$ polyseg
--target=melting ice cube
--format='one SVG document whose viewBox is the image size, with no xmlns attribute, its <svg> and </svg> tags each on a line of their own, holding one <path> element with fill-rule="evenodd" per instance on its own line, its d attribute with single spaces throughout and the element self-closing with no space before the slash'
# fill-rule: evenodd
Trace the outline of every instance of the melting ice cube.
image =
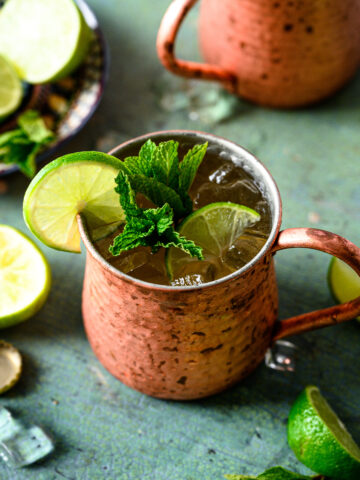
<svg viewBox="0 0 360 480">
<path fill-rule="evenodd" d="M 41 427 L 34 425 L 27 427 L 21 422 L 13 417 L 11 413 L 6 408 L 0 408 L 0 458 L 10 466 L 16 468 L 25 466 L 33 463 L 47 455 L 53 450 L 54 445 L 51 439 Z"/>
</svg>

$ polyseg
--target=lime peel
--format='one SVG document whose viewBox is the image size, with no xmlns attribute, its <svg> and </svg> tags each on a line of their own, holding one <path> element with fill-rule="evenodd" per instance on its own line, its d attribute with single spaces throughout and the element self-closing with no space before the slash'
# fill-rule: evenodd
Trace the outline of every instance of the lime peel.
<svg viewBox="0 0 360 480">
<path fill-rule="evenodd" d="M 73 0 L 9 0 L 0 11 L 0 52 L 7 56 L 13 63 L 20 78 L 34 84 L 44 83 L 57 80 L 71 73 L 83 60 L 87 52 L 92 37 L 92 33 L 79 9 Z"/>
<path fill-rule="evenodd" d="M 24 218 L 29 228 L 43 243 L 52 248 L 76 253 L 80 253 L 80 236 L 77 221 L 77 214 L 81 212 L 85 218 L 92 240 L 97 240 L 116 230 L 125 220 L 118 196 L 115 191 L 115 178 L 119 170 L 119 159 L 100 152 L 79 152 L 61 157 L 48 164 L 34 177 L 25 194 L 23 208 Z"/>
<path fill-rule="evenodd" d="M 341 260 L 333 256 L 329 266 L 327 279 L 330 290 L 336 302 L 341 303 L 350 301 L 360 296 L 360 277 L 351 267 Z M 360 321 L 360 316 L 356 318 Z"/>
<path fill-rule="evenodd" d="M 358 480 L 360 476 L 360 450 L 343 424 L 327 402 L 322 396 L 318 388 L 314 386 L 308 386 L 297 398 L 289 414 L 288 427 L 288 441 L 297 458 L 309 468 L 318 473 L 339 480 Z"/>
<path fill-rule="evenodd" d="M 16 324 L 25 320 L 35 314 L 43 305 L 49 293 L 51 281 L 51 275 L 50 268 L 46 259 L 43 254 L 35 244 L 26 236 L 21 232 L 12 227 L 5 225 L 0 225 L 0 328 L 4 328 Z"/>
<path fill-rule="evenodd" d="M 224 253 L 244 231 L 247 228 L 253 225 L 260 220 L 260 216 L 257 212 L 250 208 L 245 206 L 229 202 L 215 202 L 207 205 L 195 211 L 183 220 L 177 229 L 180 234 L 193 241 L 198 245 L 203 248 L 203 254 L 206 261 L 208 256 L 221 257 Z M 172 247 L 167 251 L 166 258 L 166 267 L 169 276 L 172 280 L 177 277 L 184 262 L 188 263 L 194 260 L 188 257 L 180 250 Z"/>
<path fill-rule="evenodd" d="M 15 70 L 5 57 L 0 55 L 0 120 L 12 114 L 19 106 L 22 100 L 23 92 L 21 82 Z"/>
</svg>

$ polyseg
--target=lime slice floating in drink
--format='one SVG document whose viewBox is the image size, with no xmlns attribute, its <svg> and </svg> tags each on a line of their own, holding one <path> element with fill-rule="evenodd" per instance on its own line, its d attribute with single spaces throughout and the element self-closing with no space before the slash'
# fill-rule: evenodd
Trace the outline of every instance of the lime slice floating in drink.
<svg viewBox="0 0 360 480">
<path fill-rule="evenodd" d="M 245 206 L 227 202 L 217 202 L 205 206 L 189 215 L 181 224 L 178 229 L 179 233 L 189 239 L 194 241 L 196 245 L 201 246 L 203 250 L 204 261 L 200 261 L 195 258 L 191 257 L 180 249 L 172 247 L 167 251 L 166 260 L 166 265 L 168 273 L 171 279 L 184 278 L 188 275 L 192 276 L 192 270 L 195 276 L 190 280 L 189 284 L 196 283 L 196 272 L 200 272 L 203 277 L 202 281 L 210 281 L 215 278 L 209 278 L 209 270 L 216 269 L 216 259 L 221 262 L 229 249 L 244 232 L 249 227 L 250 227 L 259 221 L 260 215 L 255 211 Z M 224 263 L 218 268 L 222 269 L 222 276 L 228 274 L 238 269 Z M 217 278 L 216 272 L 212 272 Z M 184 284 L 188 284 L 186 280 Z"/>
<path fill-rule="evenodd" d="M 334 256 L 330 263 L 328 273 L 328 283 L 331 291 L 336 301 L 341 303 L 350 301 L 360 296 L 360 278 L 354 270 L 344 262 Z M 360 317 L 356 318 L 360 321 Z"/>
<path fill-rule="evenodd" d="M 36 313 L 43 305 L 47 297 L 50 287 L 50 280 L 51 276 L 49 266 L 44 256 L 35 244 L 27 237 L 16 229 L 6 225 L 0 225 L 0 328 L 6 327 L 16 324 L 25 320 Z"/>
<path fill-rule="evenodd" d="M 91 38 L 91 31 L 73 0 L 8 0 L 0 11 L 0 52 L 7 56 L 13 63 L 20 77 L 30 83 L 43 83 L 52 81 L 71 73 L 82 61 L 86 55 Z"/>
<path fill-rule="evenodd" d="M 288 427 L 288 442 L 298 459 L 309 468 L 318 473 L 338 480 L 358 480 L 360 476 L 360 450 L 343 424 L 315 386 L 308 386 L 300 395 L 295 402 L 289 414 Z"/>
<path fill-rule="evenodd" d="M 21 82 L 16 72 L 13 67 L 4 57 L 0 55 L 0 120 L 6 117 L 12 113 L 17 109 L 21 102 L 23 93 Z"/>
<path fill-rule="evenodd" d="M 118 166 L 120 161 L 114 157 L 101 152 L 79 152 L 61 157 L 48 164 L 34 177 L 25 194 L 23 208 L 24 218 L 31 231 L 44 243 L 53 248 L 73 252 L 80 252 L 80 237 L 76 217 L 78 213 L 84 213 L 92 239 L 96 240 L 114 231 L 118 226 L 124 222 L 124 215 L 119 202 L 119 195 L 114 191 L 115 185 L 115 178 L 119 170 Z"/>
</svg>

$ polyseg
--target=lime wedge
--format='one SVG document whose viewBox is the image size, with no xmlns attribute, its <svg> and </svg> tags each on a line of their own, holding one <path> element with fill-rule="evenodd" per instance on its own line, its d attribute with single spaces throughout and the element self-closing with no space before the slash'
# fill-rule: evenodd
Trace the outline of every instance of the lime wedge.
<svg viewBox="0 0 360 480">
<path fill-rule="evenodd" d="M 328 273 L 328 281 L 329 287 L 335 299 L 339 303 L 348 302 L 360 296 L 360 278 L 353 269 L 344 262 L 334 256 L 330 263 Z M 360 317 L 356 318 L 360 321 Z"/>
<path fill-rule="evenodd" d="M 31 231 L 44 243 L 50 247 L 76 253 L 80 252 L 80 236 L 77 225 L 76 216 L 80 212 L 84 214 L 93 240 L 97 240 L 114 231 L 118 226 L 124 222 L 124 215 L 119 202 L 119 196 L 114 190 L 120 160 L 104 153 L 96 152 L 79 152 L 61 157 L 53 161 L 40 170 L 31 182 L 25 194 L 23 208 L 24 218 Z"/>
<path fill-rule="evenodd" d="M 50 268 L 44 256 L 35 244 L 27 237 L 17 230 L 9 226 L 4 225 L 0 225 L 0 328 L 4 328 L 16 324 L 25 320 L 36 313 L 43 305 L 47 297 L 50 287 Z"/>
<path fill-rule="evenodd" d="M 200 261 L 190 256 L 179 249 L 172 247 L 167 251 L 166 260 L 167 271 L 171 280 L 178 279 L 185 279 L 184 284 L 191 284 L 196 283 L 197 270 L 202 277 L 201 283 L 226 275 L 238 269 L 225 260 L 229 250 L 246 229 L 259 221 L 260 215 L 248 207 L 228 202 L 220 202 L 207 205 L 189 215 L 180 225 L 178 229 L 179 233 L 203 248 L 204 260 Z M 207 275 L 211 269 L 211 278 Z M 184 278 L 189 276 L 189 282 Z"/>
<path fill-rule="evenodd" d="M 73 0 L 8 0 L 0 11 L 0 52 L 7 56 L 13 63 L 20 77 L 30 83 L 43 83 L 56 80 L 70 73 L 81 63 L 87 52 L 91 37 L 91 32 Z"/>
<path fill-rule="evenodd" d="M 344 425 L 321 394 L 318 388 L 314 386 L 308 386 L 300 395 L 295 402 L 289 414 L 288 427 L 288 441 L 297 458 L 309 468 L 318 473 L 336 480 L 358 480 L 360 476 L 360 449 L 356 444 Z"/>
<path fill-rule="evenodd" d="M 22 89 L 21 82 L 16 72 L 10 63 L 2 56 L 0 56 L 0 120 L 6 117 L 12 113 L 17 109 L 21 102 L 23 93 Z"/>
</svg>

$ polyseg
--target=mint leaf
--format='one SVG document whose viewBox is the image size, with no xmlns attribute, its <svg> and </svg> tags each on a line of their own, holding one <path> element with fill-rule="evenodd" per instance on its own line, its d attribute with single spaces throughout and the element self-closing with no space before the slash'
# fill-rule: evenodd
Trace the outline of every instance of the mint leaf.
<svg viewBox="0 0 360 480">
<path fill-rule="evenodd" d="M 163 207 L 156 209 L 149 209 L 144 211 L 144 215 L 156 224 L 156 229 L 157 233 L 161 235 L 167 231 L 167 229 L 171 228 L 173 224 L 173 213 L 170 206 L 168 204 L 164 204 Z"/>
<path fill-rule="evenodd" d="M 144 172 L 142 163 L 139 157 L 131 156 L 133 157 L 127 157 L 126 160 L 121 163 L 121 170 L 129 176 L 133 175 L 134 174 L 143 174 L 147 175 Z"/>
<path fill-rule="evenodd" d="M 0 162 L 7 164 L 17 164 L 20 170 L 26 175 L 30 177 L 34 176 L 36 169 L 35 159 L 40 147 L 41 146 L 28 141 L 25 137 L 16 135 L 11 138 L 7 143 L 0 147 Z"/>
<path fill-rule="evenodd" d="M 294 473 L 279 466 L 277 466 L 267 470 L 256 478 L 260 480 L 310 480 L 314 477 L 306 476 L 296 473 Z"/>
<path fill-rule="evenodd" d="M 129 176 L 129 180 L 133 189 L 137 192 L 142 193 L 156 205 L 161 206 L 165 203 L 169 204 L 173 210 L 176 218 L 183 218 L 188 212 L 183 203 L 182 199 L 176 192 L 176 191 L 162 183 L 155 178 L 150 177 L 150 178 L 143 175 L 134 174 Z"/>
<path fill-rule="evenodd" d="M 179 143 L 171 140 L 169 141 L 160 143 L 153 153 L 152 162 L 152 169 L 154 178 L 173 189 L 176 192 L 178 188 L 179 178 L 179 168 L 178 149 Z"/>
<path fill-rule="evenodd" d="M 183 196 L 187 194 L 192 184 L 195 177 L 197 171 L 205 155 L 208 146 L 208 142 L 204 143 L 206 144 L 196 145 L 190 150 L 189 150 L 180 164 L 179 192 Z"/>
<path fill-rule="evenodd" d="M 145 143 L 141 148 L 139 153 L 139 157 L 143 167 L 143 173 L 148 176 L 151 176 L 152 168 L 153 157 L 156 149 L 157 148 L 155 143 L 150 139 L 145 142 Z"/>
<path fill-rule="evenodd" d="M 197 257 L 199 260 L 203 260 L 204 258 L 202 254 L 202 248 L 196 245 L 193 241 L 186 238 L 186 237 L 182 236 L 173 228 L 169 228 L 163 233 L 162 237 L 157 244 L 157 246 L 161 246 L 165 248 L 174 247 L 179 248 L 193 257 Z"/>
<path fill-rule="evenodd" d="M 16 130 L 9 131 L 4 133 L 0 135 L 0 148 L 5 146 L 16 138 L 21 138 L 23 135 L 23 133 L 21 129 L 14 129 Z"/>
<path fill-rule="evenodd" d="M 29 177 L 33 177 L 36 171 L 36 156 L 45 144 L 51 141 L 54 137 L 53 133 L 47 129 L 44 122 L 37 111 L 29 110 L 19 117 L 18 124 L 20 128 L 0 134 L 0 162 L 7 164 L 16 164 L 23 173 Z"/>
<path fill-rule="evenodd" d="M 113 244 L 109 247 L 109 251 L 115 256 L 126 250 L 130 250 L 139 246 L 149 246 L 154 253 L 161 247 L 167 248 L 171 246 L 180 248 L 187 253 L 202 260 L 202 251 L 201 247 L 197 247 L 194 242 L 183 237 L 174 229 L 173 218 L 174 214 L 170 205 L 166 203 L 161 207 L 154 209 L 143 209 L 139 207 L 136 202 L 135 193 L 132 188 L 129 177 L 121 170 L 116 178 L 117 187 L 115 188 L 116 192 L 120 194 L 120 202 L 126 217 L 126 223 L 123 232 L 115 238 Z"/>
<path fill-rule="evenodd" d="M 197 145 L 190 150 L 185 156 L 182 162 L 179 162 L 178 151 L 178 142 L 172 140 L 160 143 L 158 146 L 149 139 L 141 148 L 138 157 L 134 156 L 128 157 L 122 162 L 120 167 L 122 171 L 128 175 L 131 186 L 135 191 L 143 194 L 156 205 L 161 207 L 164 203 L 168 203 L 174 211 L 175 219 L 180 219 L 191 213 L 193 207 L 188 191 L 194 179 L 197 170 L 205 154 L 207 147 L 207 143 L 202 145 Z"/>
<path fill-rule="evenodd" d="M 127 223 L 125 226 L 124 231 L 114 239 L 113 244 L 109 248 L 110 253 L 115 256 L 119 255 L 123 251 L 131 250 L 139 246 L 149 246 L 146 237 L 150 235 L 153 230 L 152 226 L 149 226 L 148 229 L 142 232 L 138 231 L 144 226 L 140 223 L 138 224 L 132 223 L 133 224 Z"/>
<path fill-rule="evenodd" d="M 33 110 L 28 110 L 23 114 L 19 117 L 18 122 L 19 127 L 24 131 L 30 141 L 41 144 L 46 143 L 50 140 L 54 138 L 54 133 L 47 128 L 43 120 L 37 111 Z"/>
<path fill-rule="evenodd" d="M 115 180 L 117 184 L 115 190 L 120 196 L 120 203 L 125 214 L 126 220 L 130 221 L 132 217 L 141 216 L 141 209 L 137 205 L 135 198 L 135 192 L 133 191 L 128 177 L 124 172 L 120 171 L 118 175 Z"/>
<path fill-rule="evenodd" d="M 134 156 L 128 157 L 123 161 L 121 165 L 121 169 L 129 176 L 136 174 L 143 175 L 147 177 L 153 177 L 152 166 L 152 161 L 153 155 L 156 149 L 156 144 L 149 139 L 141 148 L 138 157 Z"/>
<path fill-rule="evenodd" d="M 225 475 L 223 476 L 229 480 L 251 480 L 253 479 L 264 480 L 319 480 L 323 477 L 315 476 L 306 476 L 296 473 L 290 472 L 292 471 L 287 470 L 280 466 L 276 466 L 269 469 L 264 472 L 256 477 L 251 476 L 237 475 Z"/>
<path fill-rule="evenodd" d="M 229 480 L 251 480 L 255 479 L 256 480 L 256 477 L 251 476 L 237 475 L 228 474 L 223 476 Z"/>
</svg>

